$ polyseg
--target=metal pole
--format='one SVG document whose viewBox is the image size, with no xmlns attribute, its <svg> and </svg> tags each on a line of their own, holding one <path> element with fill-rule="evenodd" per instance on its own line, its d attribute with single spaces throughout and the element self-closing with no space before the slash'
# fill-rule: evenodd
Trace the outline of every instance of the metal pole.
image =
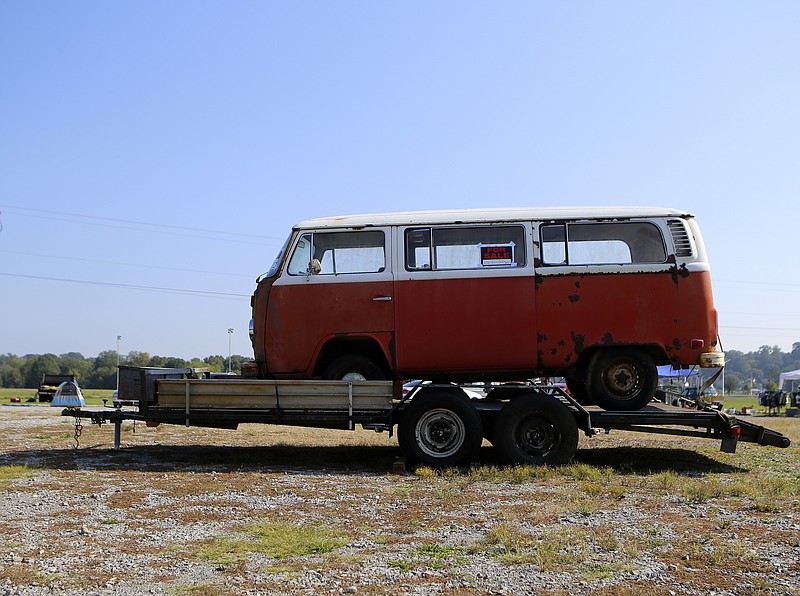
<svg viewBox="0 0 800 596">
<path fill-rule="evenodd" d="M 119 390 L 119 375 L 120 355 L 119 348 L 122 337 L 121 335 L 116 335 L 117 345 L 116 350 L 117 362 L 116 385 L 117 393 Z"/>
<path fill-rule="evenodd" d="M 234 331 L 234 328 L 228 328 L 229 342 L 228 368 L 227 372 L 231 373 L 231 345 L 232 335 Z"/>
</svg>

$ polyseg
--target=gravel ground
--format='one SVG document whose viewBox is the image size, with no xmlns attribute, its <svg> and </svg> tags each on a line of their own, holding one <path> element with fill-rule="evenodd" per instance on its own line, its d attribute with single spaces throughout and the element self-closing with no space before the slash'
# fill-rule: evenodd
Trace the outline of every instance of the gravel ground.
<svg viewBox="0 0 800 596">
<path fill-rule="evenodd" d="M 575 463 L 560 470 L 497 469 L 490 446 L 482 448 L 480 465 L 464 471 L 392 473 L 399 451 L 393 438 L 366 431 L 328 431 L 244 425 L 237 431 L 175 427 L 123 426 L 123 450 L 113 451 L 113 427 L 84 425 L 76 450 L 74 424 L 53 407 L 0 407 L 0 469 L 9 472 L 0 482 L 0 594 L 342 594 L 389 593 L 412 594 L 800 594 L 800 471 L 795 425 L 790 429 L 796 445 L 783 450 L 741 444 L 737 454 L 721 454 L 713 441 L 622 433 L 582 440 Z M 256 526 L 282 530 L 278 543 L 288 543 L 304 529 L 326 531 L 335 537 L 331 547 L 279 555 L 254 536 Z"/>
</svg>

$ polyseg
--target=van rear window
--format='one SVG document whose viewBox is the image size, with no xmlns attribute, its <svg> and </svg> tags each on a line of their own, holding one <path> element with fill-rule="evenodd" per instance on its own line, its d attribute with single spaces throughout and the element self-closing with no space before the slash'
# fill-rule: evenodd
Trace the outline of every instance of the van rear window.
<svg viewBox="0 0 800 596">
<path fill-rule="evenodd" d="M 405 233 L 406 269 L 411 270 L 449 270 L 520 267 L 525 265 L 525 232 L 523 226 L 483 226 L 429 228 L 409 228 Z"/>
<path fill-rule="evenodd" d="M 585 223 L 551 224 L 541 226 L 542 256 L 543 264 L 552 266 L 575 265 L 650 263 L 662 263 L 666 261 L 666 252 L 662 234 L 656 225 L 646 222 L 626 222 L 624 223 Z"/>
</svg>

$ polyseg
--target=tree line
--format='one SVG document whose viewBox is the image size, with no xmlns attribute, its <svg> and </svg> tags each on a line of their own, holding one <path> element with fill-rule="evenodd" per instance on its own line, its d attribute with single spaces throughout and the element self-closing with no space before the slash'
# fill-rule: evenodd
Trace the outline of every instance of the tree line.
<svg viewBox="0 0 800 596">
<path fill-rule="evenodd" d="M 188 360 L 175 357 L 152 356 L 145 352 L 132 351 L 126 355 L 118 355 L 114 350 L 101 352 L 97 357 L 84 357 L 81 353 L 73 352 L 59 355 L 51 354 L 17 356 L 12 354 L 0 355 L 0 387 L 9 388 L 38 388 L 44 374 L 71 374 L 75 375 L 81 387 L 92 389 L 112 389 L 116 387 L 117 364 L 135 366 L 190 368 L 207 368 L 213 372 L 228 371 L 228 358 L 220 355 L 216 355 Z M 230 368 L 232 372 L 240 372 L 242 362 L 252 359 L 238 355 L 232 355 L 230 359 Z"/>
<path fill-rule="evenodd" d="M 779 346 L 762 346 L 756 351 L 746 353 L 736 350 L 726 351 L 726 359 L 724 389 L 726 393 L 740 391 L 748 391 L 755 389 L 778 390 L 779 373 L 800 369 L 800 342 L 794 342 L 791 352 L 783 352 Z"/>
<path fill-rule="evenodd" d="M 111 389 L 115 387 L 118 357 L 117 351 L 103 351 L 95 358 L 86 358 L 79 353 L 31 355 L 19 356 L 11 354 L 0 355 L 0 388 L 34 388 L 38 386 L 44 374 L 75 374 L 82 387 L 97 389 Z M 761 346 L 758 350 L 746 353 L 735 350 L 727 351 L 724 388 L 726 393 L 756 389 L 776 390 L 780 372 L 800 369 L 800 342 L 794 342 L 791 352 L 783 352 L 779 346 Z M 188 361 L 177 357 L 152 356 L 145 352 L 132 351 L 126 355 L 119 355 L 119 363 L 123 365 L 140 366 L 189 368 L 207 368 L 215 373 L 228 370 L 228 359 L 220 355 L 208 356 L 202 359 L 196 358 Z M 244 356 L 232 355 L 230 364 L 231 372 L 240 372 L 242 363 L 251 359 Z"/>
</svg>

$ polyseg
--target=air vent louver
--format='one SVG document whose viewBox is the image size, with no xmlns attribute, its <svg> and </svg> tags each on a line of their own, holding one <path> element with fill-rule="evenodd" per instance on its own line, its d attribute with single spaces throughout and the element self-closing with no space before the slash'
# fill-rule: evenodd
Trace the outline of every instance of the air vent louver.
<svg viewBox="0 0 800 596">
<path fill-rule="evenodd" d="M 667 223 L 672 237 L 675 250 L 675 255 L 678 257 L 689 257 L 693 256 L 693 249 L 691 240 L 687 229 L 683 221 L 675 219 L 676 220 L 668 220 Z"/>
</svg>

